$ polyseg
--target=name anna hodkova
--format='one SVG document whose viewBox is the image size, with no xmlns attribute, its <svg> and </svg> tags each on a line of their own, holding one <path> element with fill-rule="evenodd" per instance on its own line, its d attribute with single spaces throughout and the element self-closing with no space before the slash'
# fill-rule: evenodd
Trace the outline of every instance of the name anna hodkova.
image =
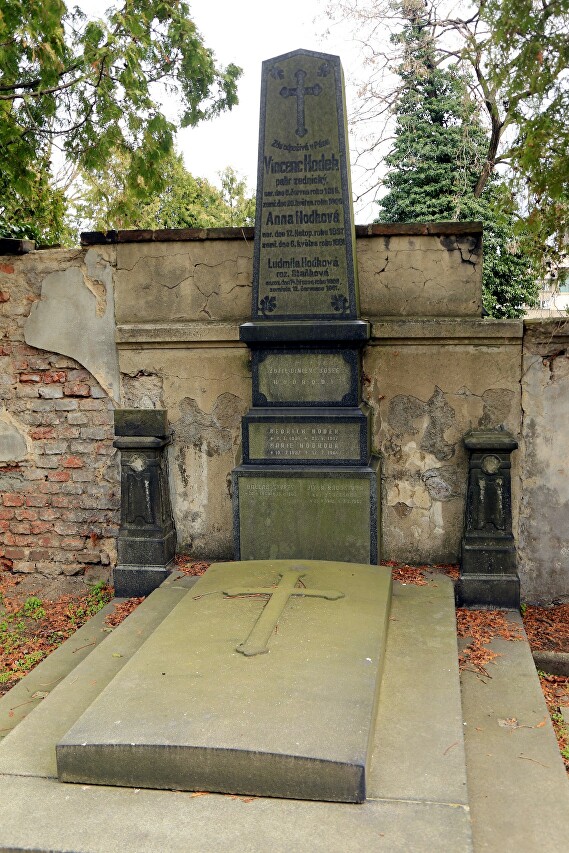
<svg viewBox="0 0 569 853">
<path fill-rule="evenodd" d="M 266 216 L 265 225 L 278 225 L 327 224 L 340 224 L 340 214 L 338 210 L 332 212 L 313 210 L 307 212 L 301 209 L 297 209 L 294 214 L 274 214 L 269 211 Z"/>
</svg>

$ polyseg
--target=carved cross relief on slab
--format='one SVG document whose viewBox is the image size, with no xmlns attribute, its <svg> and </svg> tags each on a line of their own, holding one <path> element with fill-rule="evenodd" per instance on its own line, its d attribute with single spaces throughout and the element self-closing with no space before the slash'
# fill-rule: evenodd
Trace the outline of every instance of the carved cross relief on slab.
<svg viewBox="0 0 569 853">
<path fill-rule="evenodd" d="M 321 590 L 295 586 L 299 580 L 305 576 L 305 572 L 299 571 L 295 568 L 280 575 L 280 581 L 276 587 L 246 588 L 236 588 L 223 591 L 223 595 L 232 598 L 236 597 L 266 595 L 270 597 L 245 642 L 236 647 L 237 651 L 247 656 L 252 656 L 269 652 L 268 643 L 291 596 L 324 598 L 330 600 L 337 600 L 344 597 L 344 593 L 336 590 Z"/>
<path fill-rule="evenodd" d="M 307 75 L 304 70 L 300 69 L 295 72 L 295 78 L 297 83 L 297 87 L 282 87 L 279 94 L 283 97 L 287 97 L 296 96 L 296 104 L 297 122 L 296 135 L 302 138 L 308 133 L 305 123 L 305 96 L 309 95 L 318 96 L 322 91 L 322 87 L 317 83 L 312 86 L 303 86 Z"/>
</svg>

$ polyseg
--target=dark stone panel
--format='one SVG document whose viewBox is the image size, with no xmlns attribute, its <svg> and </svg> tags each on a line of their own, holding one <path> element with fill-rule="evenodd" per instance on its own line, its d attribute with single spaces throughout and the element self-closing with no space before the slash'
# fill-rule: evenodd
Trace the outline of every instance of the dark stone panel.
<svg viewBox="0 0 569 853">
<path fill-rule="evenodd" d="M 4 238 L 0 238 L 0 254 L 11 255 L 11 254 L 18 255 L 30 253 L 35 250 L 36 246 L 34 241 L 25 239 Z"/>
<path fill-rule="evenodd" d="M 483 429 L 471 431 L 464 436 L 464 443 L 469 452 L 468 486 L 466 499 L 464 532 L 461 547 L 461 575 L 457 590 L 458 600 L 468 606 L 504 606 L 513 607 L 519 605 L 519 579 L 517 573 L 517 560 L 512 527 L 511 484 L 510 454 L 518 445 L 516 440 L 508 431 Z"/>
<path fill-rule="evenodd" d="M 170 567 L 134 566 L 124 566 L 118 565 L 113 571 L 113 582 L 116 597 L 126 598 L 147 596 L 165 581 L 171 571 Z"/>
<path fill-rule="evenodd" d="M 253 319 L 355 319 L 359 313 L 355 248 L 342 68 L 339 57 L 305 50 L 298 50 L 264 61 L 262 68 L 261 104 L 253 282 Z"/>
<path fill-rule="evenodd" d="M 360 361 L 358 348 L 336 349 L 304 346 L 287 348 L 286 352 L 278 348 L 256 348 L 252 350 L 253 407 L 278 407 L 286 404 L 297 407 L 312 406 L 357 406 L 359 401 L 360 377 Z"/>
<path fill-rule="evenodd" d="M 169 436 L 170 432 L 167 417 L 167 410 L 161 409 L 115 409 L 114 414 L 114 427 L 116 436 L 144 436 L 161 438 Z"/>
<path fill-rule="evenodd" d="M 243 418 L 242 431 L 243 464 L 277 464 L 295 465 L 302 464 L 367 465 L 370 455 L 369 413 L 365 406 L 353 409 L 274 409 L 270 410 L 253 409 Z"/>
<path fill-rule="evenodd" d="M 368 341 L 371 335 L 371 324 L 366 320 L 343 321 L 302 321 L 290 322 L 277 320 L 269 322 L 260 321 L 241 324 L 240 329 L 240 340 L 252 346 L 263 344 L 273 344 L 316 343 L 321 342 L 342 344 L 359 342 L 362 346 Z"/>
<path fill-rule="evenodd" d="M 481 607 L 515 609 L 519 609 L 520 603 L 520 583 L 518 575 L 498 574 L 491 575 L 479 574 L 462 575 L 457 584 L 456 591 L 457 605 L 463 607 Z"/>
<path fill-rule="evenodd" d="M 289 467 L 282 465 L 240 466 L 233 471 L 233 504 L 236 559 L 317 559 L 376 564 L 379 560 L 379 459 L 373 456 L 368 466 L 335 467 L 322 465 Z"/>
</svg>

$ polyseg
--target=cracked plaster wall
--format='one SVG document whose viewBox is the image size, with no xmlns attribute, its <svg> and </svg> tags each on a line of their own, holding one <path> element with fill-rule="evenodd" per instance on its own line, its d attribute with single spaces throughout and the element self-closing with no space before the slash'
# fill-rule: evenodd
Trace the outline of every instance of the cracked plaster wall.
<svg viewBox="0 0 569 853">
<path fill-rule="evenodd" d="M 531 321 L 526 323 L 522 380 L 522 406 L 523 414 L 520 518 L 519 529 L 519 559 L 523 597 L 529 601 L 569 600 L 569 442 L 567 426 L 569 422 L 569 321 Z"/>
<path fill-rule="evenodd" d="M 48 274 L 42 279 L 40 299 L 32 305 L 30 313 L 24 325 L 24 335 L 26 343 L 31 346 L 71 357 L 87 368 L 114 401 L 118 404 L 119 392 L 118 358 L 114 338 L 115 328 L 112 260 L 115 253 L 106 248 L 88 250 L 77 255 L 78 263 Z"/>
<path fill-rule="evenodd" d="M 243 322 L 250 319 L 253 252 L 252 240 L 216 240 L 218 241 L 126 243 L 117 245 L 116 300 L 116 323 L 218 321 Z M 435 236 L 396 235 L 387 237 L 358 238 L 357 251 L 362 317 L 399 316 L 481 316 L 481 235 Z"/>
<path fill-rule="evenodd" d="M 482 235 L 433 236 L 398 235 L 357 239 L 357 249 L 362 315 L 371 317 L 406 316 L 481 316 Z"/>
<path fill-rule="evenodd" d="M 251 405 L 251 380 L 248 351 L 245 347 L 229 342 L 214 346 L 196 346 L 195 342 L 187 342 L 186 346 L 177 348 L 170 345 L 148 348 L 124 348 L 119 351 L 125 405 L 167 409 L 169 421 L 174 430 L 174 440 L 170 449 L 169 464 L 172 501 L 178 539 L 178 550 L 213 559 L 232 559 L 234 555 L 230 490 L 230 472 L 235 465 L 240 439 L 241 417 Z"/>
<path fill-rule="evenodd" d="M 364 359 L 364 391 L 373 411 L 373 444 L 382 456 L 382 504 L 383 558 L 415 563 L 457 563 L 462 532 L 467 470 L 467 456 L 461 439 L 469 429 L 480 427 L 506 428 L 518 436 L 520 427 L 520 374 L 521 340 L 478 346 L 467 339 L 462 343 L 451 343 L 443 338 L 436 341 L 376 341 L 366 351 Z"/>
</svg>

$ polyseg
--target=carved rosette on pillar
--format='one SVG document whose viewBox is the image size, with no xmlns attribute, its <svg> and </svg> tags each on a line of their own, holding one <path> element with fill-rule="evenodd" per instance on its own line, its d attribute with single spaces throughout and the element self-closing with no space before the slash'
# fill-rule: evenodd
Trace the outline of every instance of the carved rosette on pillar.
<svg viewBox="0 0 569 853">
<path fill-rule="evenodd" d="M 520 603 L 520 585 L 512 526 L 511 493 L 511 452 L 519 446 L 517 440 L 506 430 L 471 430 L 464 436 L 464 443 L 469 452 L 469 468 L 468 487 L 465 512 L 465 524 L 461 552 L 461 573 L 457 588 L 458 605 L 512 608 L 518 608 Z"/>
<path fill-rule="evenodd" d="M 121 451 L 121 523 L 117 542 L 118 564 L 114 571 L 114 584 L 117 597 L 146 596 L 161 584 L 171 570 L 176 548 L 176 534 L 171 507 L 168 483 L 168 467 L 166 449 L 172 440 L 172 432 L 168 427 L 166 410 L 123 409 L 115 411 L 115 447 Z"/>
</svg>

